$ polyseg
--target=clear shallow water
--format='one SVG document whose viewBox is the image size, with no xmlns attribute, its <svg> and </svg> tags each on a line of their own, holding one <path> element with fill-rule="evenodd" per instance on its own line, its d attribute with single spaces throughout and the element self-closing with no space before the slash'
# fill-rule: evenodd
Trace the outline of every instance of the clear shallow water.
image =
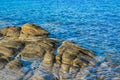
<svg viewBox="0 0 120 80">
<path fill-rule="evenodd" d="M 89 0 L 91 1 L 85 0 L 33 0 L 35 1 L 29 0 L 19 0 L 21 1 L 15 0 L 0 0 L 0 26 L 1 28 L 9 25 L 21 26 L 22 25 L 25 23 L 34 23 L 40 25 L 51 33 L 50 37 L 52 37 L 65 40 L 70 40 L 75 42 L 85 47 L 94 51 L 99 55 L 101 56 L 107 54 L 107 53 L 111 53 L 112 54 L 110 58 L 114 60 L 112 61 L 115 63 L 120 64 L 120 61 L 115 61 L 114 59 L 116 58 L 120 58 L 120 1 L 118 0 Z M 103 57 L 106 58 L 107 56 Z M 104 61 L 106 60 L 104 59 L 103 59 Z"/>
</svg>

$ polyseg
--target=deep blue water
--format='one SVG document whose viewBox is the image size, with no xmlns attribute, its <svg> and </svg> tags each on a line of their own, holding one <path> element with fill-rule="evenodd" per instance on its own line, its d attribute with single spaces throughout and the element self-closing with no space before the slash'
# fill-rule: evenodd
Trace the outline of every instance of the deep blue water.
<svg viewBox="0 0 120 80">
<path fill-rule="evenodd" d="M 29 22 L 30 23 L 34 23 L 40 25 L 51 33 L 50 37 L 52 37 L 65 40 L 70 40 L 75 42 L 85 47 L 94 51 L 99 55 L 101 55 L 107 53 L 120 53 L 120 1 L 118 0 L 0 0 L 0 26 L 1 28 L 9 25 L 21 26 L 22 25 Z"/>
</svg>

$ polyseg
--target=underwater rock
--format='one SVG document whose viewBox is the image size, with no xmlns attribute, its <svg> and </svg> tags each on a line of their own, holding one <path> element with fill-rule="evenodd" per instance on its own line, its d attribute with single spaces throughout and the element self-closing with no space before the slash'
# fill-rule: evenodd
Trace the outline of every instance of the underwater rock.
<svg viewBox="0 0 120 80">
<path fill-rule="evenodd" d="M 54 75 L 48 72 L 44 72 L 46 71 L 42 72 L 37 72 L 28 80 L 56 80 L 54 77 Z"/>
<path fill-rule="evenodd" d="M 50 33 L 39 26 L 38 26 L 34 24 L 26 24 L 21 27 L 6 27 L 0 30 L 0 35 L 1 33 L 3 38 L 0 41 L 0 68 L 1 70 L 6 69 L 12 70 L 18 73 L 22 73 L 20 75 L 18 74 L 18 79 L 15 80 L 49 80 L 68 80 L 74 78 L 74 80 L 75 80 L 76 76 L 78 78 L 78 76 L 77 76 L 79 72 L 83 72 L 79 69 L 84 68 L 94 65 L 96 56 L 95 55 L 92 51 L 86 49 L 72 42 L 67 41 L 63 41 L 61 45 L 59 47 L 58 45 L 59 41 L 61 44 L 61 41 L 56 39 L 49 38 L 46 36 Z M 36 61 L 39 60 L 40 58 L 40 61 Z M 36 64 L 33 63 L 37 62 L 36 63 Z"/>
</svg>

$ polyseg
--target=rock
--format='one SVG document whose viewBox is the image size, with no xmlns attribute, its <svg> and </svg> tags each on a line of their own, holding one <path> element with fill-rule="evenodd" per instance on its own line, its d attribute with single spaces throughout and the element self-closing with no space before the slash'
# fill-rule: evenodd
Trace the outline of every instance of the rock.
<svg viewBox="0 0 120 80">
<path fill-rule="evenodd" d="M 0 47 L 0 52 L 1 56 L 5 56 L 9 58 L 9 57 L 13 57 L 15 53 L 12 49 L 5 47 Z"/>
<path fill-rule="evenodd" d="M 56 55 L 55 59 L 56 57 L 56 62 L 57 64 L 61 64 L 62 62 L 62 55 L 58 55 L 60 54 Z"/>
<path fill-rule="evenodd" d="M 46 37 L 45 38 L 49 35 L 49 32 L 45 30 L 41 27 L 37 25 L 33 24 L 32 24 L 26 23 L 28 24 L 24 24 L 22 27 L 21 33 L 19 39 L 24 40 L 36 40 L 42 38 Z"/>
<path fill-rule="evenodd" d="M 22 50 L 20 49 L 24 48 L 24 42 L 18 41 L 13 40 L 15 41 L 12 40 L 7 40 L 9 41 L 1 42 L 0 41 L 0 46 L 2 46 L 15 49 L 17 51 L 15 52 Z"/>
<path fill-rule="evenodd" d="M 76 58 L 73 62 L 73 66 L 78 67 L 86 66 L 87 64 L 87 63 L 83 61 L 78 58 Z"/>
<path fill-rule="evenodd" d="M 35 76 L 31 76 L 33 77 L 29 80 L 45 80 L 45 78 L 41 76 L 34 75 Z"/>
<path fill-rule="evenodd" d="M 89 51 L 88 50 L 81 47 L 73 43 L 67 41 L 63 42 L 63 43 L 58 49 L 58 55 L 56 57 L 56 61 L 57 63 L 61 63 L 66 64 L 71 66 L 80 67 L 78 68 L 89 65 L 90 62 L 90 65 L 92 61 L 90 61 L 94 58 L 95 54 L 94 56 L 93 52 Z"/>
<path fill-rule="evenodd" d="M 61 64 L 62 73 L 63 72 L 69 72 L 70 65 L 65 64 Z"/>
<path fill-rule="evenodd" d="M 17 54 L 23 47 L 23 44 L 21 42 L 17 41 L 11 41 L 10 40 L 6 41 L 0 42 L 0 59 L 3 61 L 0 61 L 1 64 L 0 65 L 8 63 L 12 60 L 14 59 L 14 58 Z M 15 62 L 15 64 L 16 64 L 16 63 Z"/>
<path fill-rule="evenodd" d="M 0 32 L 3 36 L 12 38 L 15 37 L 19 37 L 20 36 L 20 32 L 21 28 L 19 27 L 10 26 L 6 27 L 0 30 Z"/>
<path fill-rule="evenodd" d="M 2 29 L 0 29 L 0 34 L 2 37 L 0 40 L 0 69 L 2 70 L 9 71 L 11 72 L 7 75 L 9 76 L 12 72 L 12 75 L 16 74 L 17 73 L 18 75 L 17 80 L 67 80 L 74 79 L 72 80 L 81 79 L 82 74 L 80 77 L 78 73 L 80 73 L 84 71 L 82 70 L 89 66 L 94 65 L 96 56 L 95 55 L 92 51 L 86 49 L 74 43 L 67 41 L 63 41 L 63 42 L 60 40 L 51 38 L 47 38 L 49 32 L 38 26 L 34 24 L 26 24 L 21 27 L 23 28 L 17 27 L 6 27 Z M 0 73 L 1 80 L 7 80 L 6 75 L 2 75 L 2 77 Z M 11 79 L 15 77 L 13 76 L 9 79 Z M 62 42 L 59 46 L 57 45 Z M 5 77 L 4 79 L 2 78 Z"/>
<path fill-rule="evenodd" d="M 71 54 L 68 52 L 64 52 L 64 54 L 62 56 L 62 63 L 72 65 L 73 63 L 73 61 L 77 56 L 73 54 Z"/>
<path fill-rule="evenodd" d="M 2 39 L 3 35 L 4 34 L 0 33 L 0 39 Z"/>
<path fill-rule="evenodd" d="M 6 68 L 13 69 L 18 69 L 22 67 L 24 65 L 17 59 L 14 60 L 9 62 L 6 66 Z"/>
<path fill-rule="evenodd" d="M 21 28 L 19 27 L 9 27 L 9 30 L 8 28 L 6 36 L 9 37 L 19 37 L 20 36 L 20 32 Z"/>
<path fill-rule="evenodd" d="M 55 60 L 55 56 L 53 52 L 49 53 L 51 52 L 47 52 L 44 57 L 43 61 L 45 65 L 50 66 L 52 66 L 54 64 Z"/>
<path fill-rule="evenodd" d="M 53 40 L 54 39 L 43 38 L 41 39 L 38 41 L 37 40 L 38 44 L 39 45 L 45 49 L 46 51 L 47 53 L 47 51 L 50 52 L 55 51 L 57 47 L 57 41 Z"/>
<path fill-rule="evenodd" d="M 0 33 L 4 36 L 6 36 L 7 32 L 9 28 L 10 27 L 7 27 L 0 29 Z"/>
<path fill-rule="evenodd" d="M 22 32 L 24 34 L 34 36 L 46 36 L 50 33 L 49 32 L 45 30 L 41 27 L 34 24 L 32 24 L 26 23 L 28 24 L 24 24 L 22 27 L 21 33 Z"/>
<path fill-rule="evenodd" d="M 56 64 L 62 65 L 61 66 L 61 68 L 59 72 L 60 72 L 59 76 L 60 78 L 58 79 L 63 80 L 73 79 L 75 80 L 75 78 L 78 72 L 80 72 L 80 69 L 83 68 L 87 67 L 90 63 L 91 64 L 93 65 L 94 62 L 92 61 L 95 60 L 95 56 L 93 52 L 86 49 L 80 46 L 78 46 L 78 45 L 68 41 L 64 41 L 60 47 L 58 49 L 58 55 L 56 55 Z"/>
<path fill-rule="evenodd" d="M 25 46 L 25 47 L 22 51 L 21 57 L 25 59 L 26 58 L 39 58 L 44 56 L 45 52 L 44 48 L 40 47 L 36 42 L 32 42 L 34 43 L 31 43 Z"/>
<path fill-rule="evenodd" d="M 39 71 L 41 72 L 35 72 L 35 74 L 28 80 L 56 80 L 53 74 L 49 72 L 43 71 Z"/>
<path fill-rule="evenodd" d="M 0 58 L 0 69 L 4 68 L 4 67 L 8 62 L 9 61 L 3 58 Z"/>
<path fill-rule="evenodd" d="M 72 66 L 73 67 L 70 67 L 69 71 L 70 73 L 75 75 L 74 78 L 78 72 L 79 72 L 80 68 Z"/>
<path fill-rule="evenodd" d="M 25 47 L 22 51 L 21 57 L 24 58 L 39 58 L 37 57 L 42 58 L 43 57 L 45 53 L 50 52 L 54 52 L 57 46 L 57 45 L 56 41 L 55 41 L 51 39 L 46 39 L 48 38 L 44 39 L 45 38 L 41 39 L 37 40 L 39 41 L 35 41 L 27 42 L 27 43 Z"/>
<path fill-rule="evenodd" d="M 0 42 L 0 59 L 3 61 L 0 61 L 1 64 L 0 65 L 5 64 L 9 63 L 7 64 L 9 64 L 10 61 L 14 59 L 14 58 L 17 54 L 20 50 L 21 52 L 22 47 L 23 49 L 23 44 L 19 41 L 11 41 L 7 40 L 9 41 Z M 17 64 L 16 62 L 15 64 Z M 14 66 L 15 66 L 15 65 L 14 64 Z"/>
<path fill-rule="evenodd" d="M 9 63 L 12 59 L 13 60 L 16 55 L 16 53 L 13 49 L 6 47 L 0 47 L 0 66 L 3 66 L 1 68 L 5 66 L 5 64 Z M 15 62 L 15 64 L 16 64 L 16 63 Z"/>
</svg>

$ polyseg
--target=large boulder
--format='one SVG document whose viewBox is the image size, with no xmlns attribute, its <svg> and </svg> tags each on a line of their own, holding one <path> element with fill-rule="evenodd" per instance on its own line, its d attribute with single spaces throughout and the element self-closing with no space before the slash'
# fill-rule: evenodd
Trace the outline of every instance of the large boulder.
<svg viewBox="0 0 120 80">
<path fill-rule="evenodd" d="M 91 51 L 84 48 L 74 43 L 68 41 L 64 41 L 60 47 L 59 47 L 57 51 L 58 51 L 58 54 L 56 56 L 56 63 L 54 63 L 60 65 L 60 66 L 60 70 L 58 69 L 59 70 L 59 74 L 57 75 L 59 75 L 59 79 L 62 80 L 67 80 L 72 79 L 76 80 L 75 78 L 78 72 L 80 72 L 81 69 L 86 67 L 90 65 L 94 65 L 95 61 L 94 63 L 95 59 L 95 54 Z M 57 67 L 55 68 L 59 68 L 59 67 Z M 56 71 L 55 73 L 57 73 Z"/>
<path fill-rule="evenodd" d="M 73 43 L 68 41 L 64 41 L 62 45 L 58 48 L 58 55 L 56 57 L 56 62 L 59 64 L 65 64 L 73 66 L 81 67 L 89 64 L 90 63 L 91 65 L 91 60 L 95 58 L 95 56 L 93 52 L 88 50 Z"/>
<path fill-rule="evenodd" d="M 41 27 L 34 24 L 32 24 L 26 23 L 28 24 L 24 24 L 22 27 L 21 33 L 22 32 L 24 34 L 30 35 L 33 36 L 46 36 L 50 33 L 49 32 L 45 30 Z"/>
</svg>

